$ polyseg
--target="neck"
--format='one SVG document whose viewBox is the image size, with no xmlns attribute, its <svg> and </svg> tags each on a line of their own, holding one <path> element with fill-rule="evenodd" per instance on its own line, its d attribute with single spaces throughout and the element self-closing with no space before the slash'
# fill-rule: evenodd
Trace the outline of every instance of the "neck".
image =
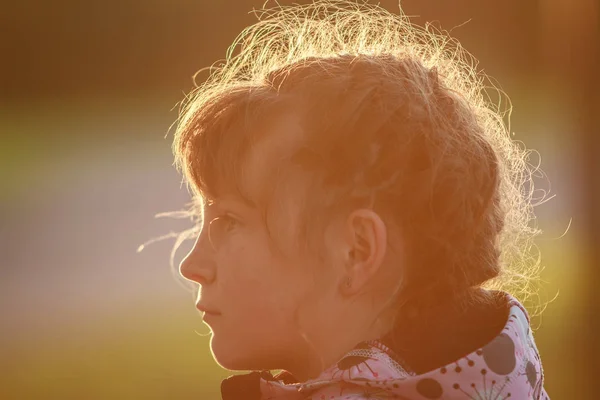
<svg viewBox="0 0 600 400">
<path fill-rule="evenodd" d="M 328 338 L 324 338 L 318 343 L 309 343 L 306 339 L 302 338 L 305 345 L 287 370 L 290 373 L 300 382 L 302 382 L 319 377 L 323 371 L 336 363 L 358 344 L 364 341 L 380 339 L 392 329 L 389 323 L 376 323 L 366 329 L 358 323 L 353 326 L 344 327 L 343 331 L 335 333 Z M 389 320 L 382 316 L 381 321 Z M 349 334 L 349 332 L 356 332 L 356 334 Z"/>
</svg>

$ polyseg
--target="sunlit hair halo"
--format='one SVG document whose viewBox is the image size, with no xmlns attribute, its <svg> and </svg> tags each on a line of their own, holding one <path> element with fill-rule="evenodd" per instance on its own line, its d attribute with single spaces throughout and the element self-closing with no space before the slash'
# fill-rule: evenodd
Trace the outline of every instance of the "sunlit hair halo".
<svg viewBox="0 0 600 400">
<path fill-rule="evenodd" d="M 473 67 L 473 58 L 446 34 L 437 33 L 429 24 L 424 28 L 413 25 L 403 13 L 393 14 L 378 6 L 344 1 L 317 1 L 310 5 L 278 6 L 257 11 L 258 22 L 244 30 L 229 49 L 225 60 L 209 68 L 209 77 L 186 97 L 182 105 L 173 142 L 175 163 L 195 197 L 191 210 L 174 215 L 191 217 L 201 226 L 201 202 L 213 196 L 217 178 L 239 188 L 241 177 L 239 158 L 248 148 L 248 128 L 260 116 L 282 105 L 292 105 L 304 122 L 305 142 L 287 164 L 301 167 L 314 176 L 310 199 L 306 199 L 304 236 L 306 240 L 317 227 L 311 225 L 310 213 L 321 212 L 351 199 L 376 199 L 375 207 L 380 207 L 408 236 L 409 262 L 427 267 L 410 269 L 405 283 L 422 291 L 481 286 L 506 290 L 522 300 L 526 299 L 539 272 L 539 262 L 532 239 L 540 232 L 534 225 L 532 175 L 540 170 L 528 163 L 530 152 L 512 138 L 504 119 L 510 111 L 492 103 L 487 91 L 494 89 L 501 99 L 506 96 Z M 183 240 L 197 234 L 200 226 L 179 235 L 172 257 Z"/>
</svg>

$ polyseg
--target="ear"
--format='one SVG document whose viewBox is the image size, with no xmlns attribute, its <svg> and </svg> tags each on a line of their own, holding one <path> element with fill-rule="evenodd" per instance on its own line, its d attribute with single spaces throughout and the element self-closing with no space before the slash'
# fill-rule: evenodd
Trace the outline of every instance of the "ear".
<svg viewBox="0 0 600 400">
<path fill-rule="evenodd" d="M 346 268 L 342 275 L 341 289 L 344 294 L 351 295 L 360 291 L 371 279 L 379 270 L 383 262 L 387 246 L 387 229 L 384 222 L 378 214 L 372 210 L 368 209 L 356 209 L 348 217 L 345 224 L 346 250 Z"/>
</svg>

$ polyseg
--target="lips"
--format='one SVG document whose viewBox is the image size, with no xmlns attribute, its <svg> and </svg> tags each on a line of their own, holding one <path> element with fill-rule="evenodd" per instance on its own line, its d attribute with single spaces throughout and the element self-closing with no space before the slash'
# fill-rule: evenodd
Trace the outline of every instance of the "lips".
<svg viewBox="0 0 600 400">
<path fill-rule="evenodd" d="M 205 305 L 201 304 L 197 304 L 196 307 L 197 309 L 205 314 L 214 315 L 219 315 L 222 314 L 215 309 Z"/>
</svg>

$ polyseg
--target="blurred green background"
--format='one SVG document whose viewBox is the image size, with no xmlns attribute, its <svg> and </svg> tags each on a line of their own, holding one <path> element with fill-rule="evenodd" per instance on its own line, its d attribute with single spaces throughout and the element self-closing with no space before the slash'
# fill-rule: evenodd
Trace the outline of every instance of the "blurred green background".
<svg viewBox="0 0 600 400">
<path fill-rule="evenodd" d="M 2 2 L 0 46 L 0 173 L 2 185 L 0 195 L 0 308 L 2 319 L 0 346 L 0 399 L 219 399 L 219 380 L 231 374 L 214 365 L 208 347 L 207 330 L 194 307 L 194 297 L 181 286 L 167 264 L 173 242 L 165 239 L 136 254 L 137 247 L 148 239 L 188 227 L 185 221 L 153 218 L 156 213 L 180 209 L 189 198 L 171 162 L 169 127 L 177 117 L 176 105 L 192 87 L 192 73 L 225 56 L 225 50 L 242 28 L 256 19 L 248 12 L 263 5 L 263 0 L 209 1 L 174 0 L 34 1 Z M 540 301 L 549 303 L 541 318 L 535 318 L 536 338 L 544 362 L 547 390 L 552 399 L 594 399 L 599 368 L 597 283 L 599 276 L 599 177 L 597 136 L 598 94 L 598 4 L 596 0 L 487 1 L 473 0 L 404 0 L 403 9 L 418 25 L 429 21 L 453 34 L 479 61 L 479 67 L 496 79 L 512 100 L 511 132 L 529 147 L 538 150 L 551 187 L 541 179 L 539 186 L 557 197 L 537 207 L 538 223 L 544 233 L 538 240 L 544 268 Z M 397 1 L 379 1 L 387 9 L 397 11 Z M 178 254 L 177 262 L 192 245 L 187 242 Z"/>
</svg>

